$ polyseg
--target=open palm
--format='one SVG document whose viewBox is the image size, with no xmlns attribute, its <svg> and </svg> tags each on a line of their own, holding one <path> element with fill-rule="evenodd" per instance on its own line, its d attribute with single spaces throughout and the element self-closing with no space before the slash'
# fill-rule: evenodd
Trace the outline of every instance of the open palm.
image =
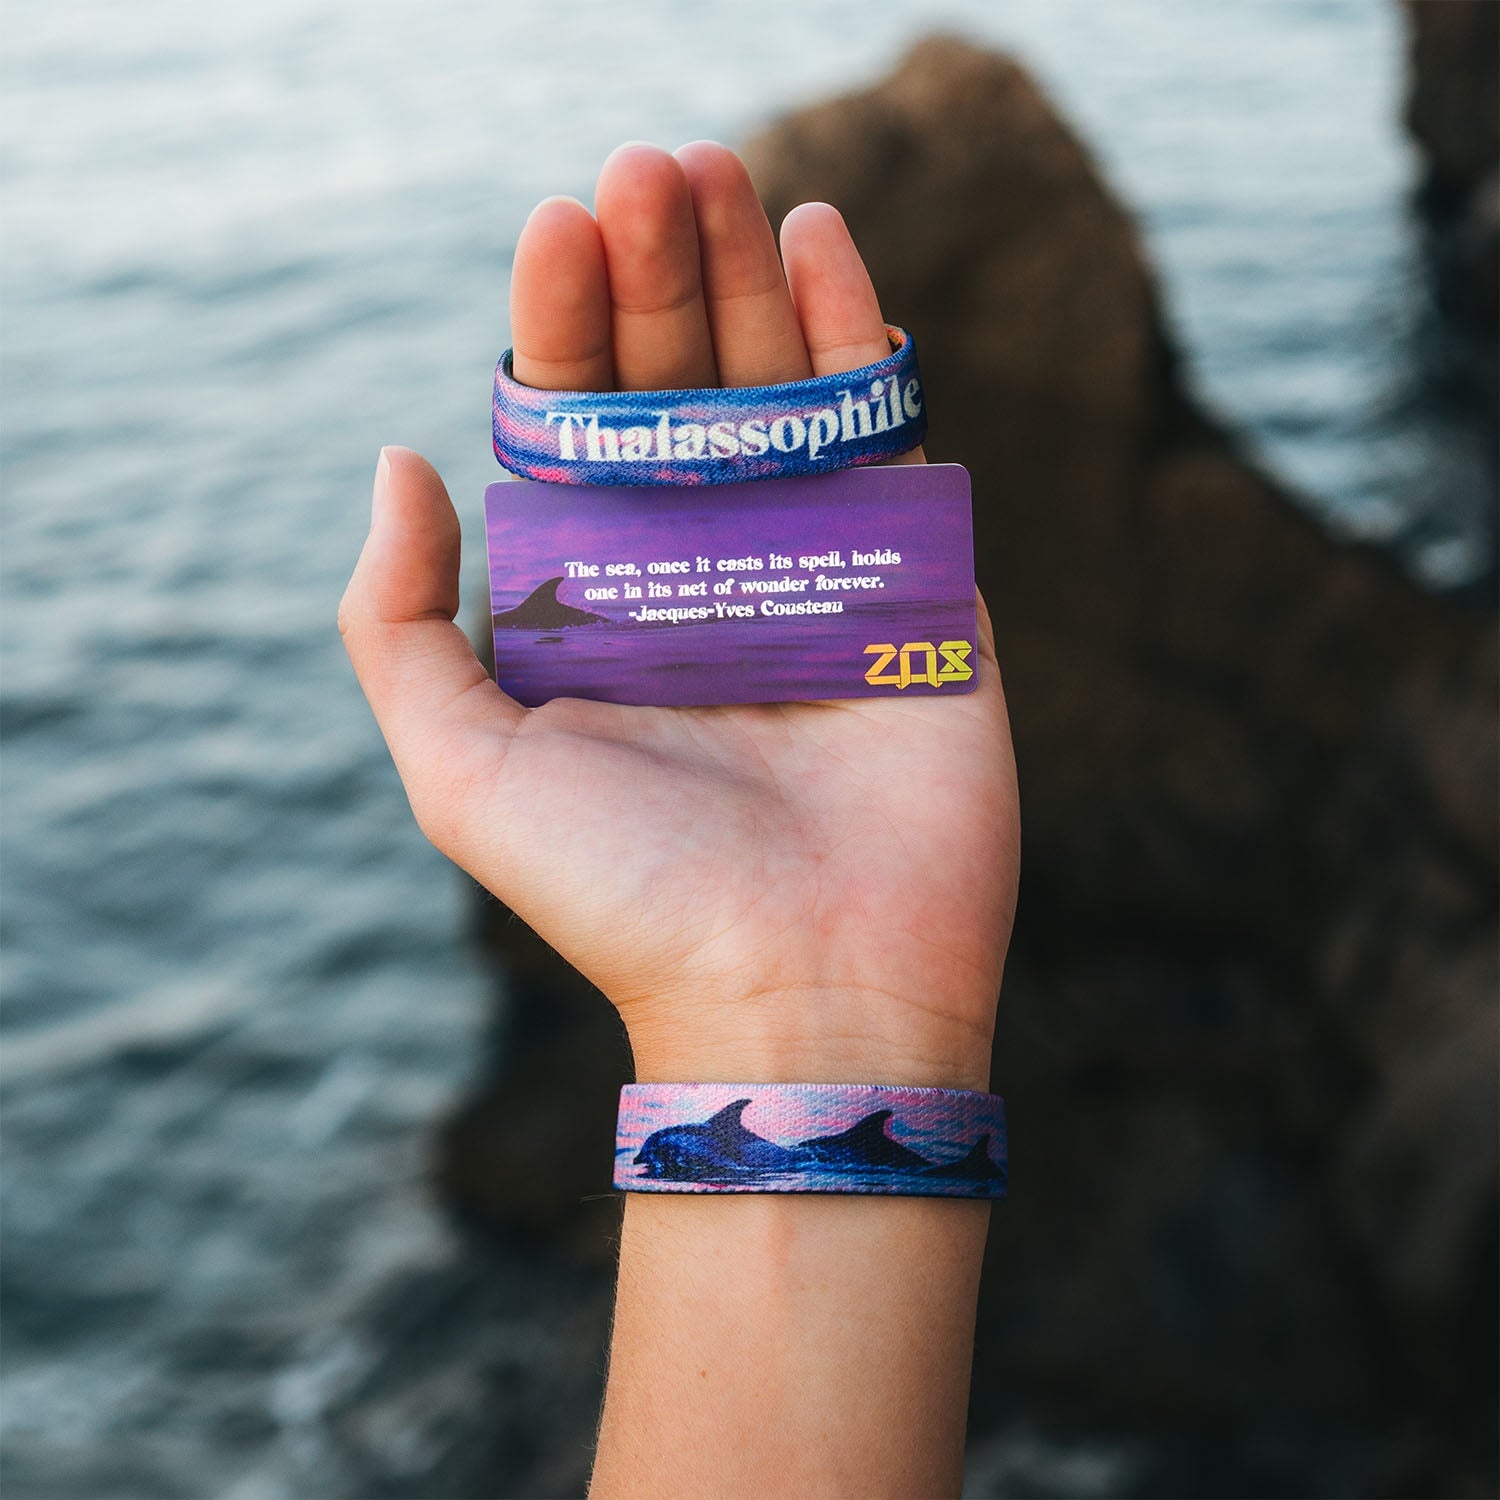
<svg viewBox="0 0 1500 1500">
<path fill-rule="evenodd" d="M 388 448 L 381 459 L 370 535 L 339 614 L 349 651 L 424 830 L 435 844 L 515 910 L 609 996 L 625 1016 L 642 1076 L 748 1079 L 803 1076 L 982 1086 L 1015 893 L 1018 832 L 1014 769 L 993 640 L 982 606 L 976 691 L 968 696 L 690 709 L 643 708 L 564 699 L 524 710 L 491 682 L 457 626 L 459 526 L 440 479 L 415 453 Z M 742 164 L 726 149 L 704 142 L 671 155 L 647 146 L 621 147 L 602 169 L 594 216 L 574 200 L 548 199 L 531 215 L 518 245 L 511 291 L 516 377 L 534 388 L 597 390 L 764 384 L 855 369 L 888 353 L 879 304 L 841 218 L 827 205 L 803 205 L 782 226 L 782 257 Z"/>
</svg>

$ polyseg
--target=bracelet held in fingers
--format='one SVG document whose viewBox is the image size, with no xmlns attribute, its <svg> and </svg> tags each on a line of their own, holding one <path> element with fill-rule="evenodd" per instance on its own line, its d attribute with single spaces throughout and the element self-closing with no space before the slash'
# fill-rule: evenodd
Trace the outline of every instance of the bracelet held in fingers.
<svg viewBox="0 0 1500 1500">
<path fill-rule="evenodd" d="M 913 343 L 905 331 L 887 324 L 891 354 L 858 370 L 765 386 L 641 392 L 546 391 L 523 385 L 513 375 L 513 351 L 507 350 L 497 366 L 492 407 L 494 452 L 501 465 L 520 476 L 549 482 L 614 486 L 718 484 L 822 473 L 883 462 L 919 446 L 926 432 L 925 401 Z"/>
</svg>

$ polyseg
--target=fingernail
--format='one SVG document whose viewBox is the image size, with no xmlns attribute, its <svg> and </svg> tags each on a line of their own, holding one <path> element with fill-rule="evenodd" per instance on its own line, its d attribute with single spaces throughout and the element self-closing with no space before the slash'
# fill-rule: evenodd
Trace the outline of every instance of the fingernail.
<svg viewBox="0 0 1500 1500">
<path fill-rule="evenodd" d="M 651 141 L 635 139 L 622 142 L 611 151 L 606 159 L 606 164 L 625 153 L 642 149 L 663 155 L 668 155 L 664 148 Z"/>
<path fill-rule="evenodd" d="M 533 219 L 543 210 L 558 204 L 564 204 L 581 208 L 587 213 L 587 209 L 577 197 L 564 194 L 554 194 L 543 199 L 533 207 L 528 216 L 527 223 Z"/>
<path fill-rule="evenodd" d="M 373 484 L 371 514 L 371 522 L 372 526 L 377 522 L 388 491 L 389 477 L 389 468 L 388 449 L 383 447 L 378 458 Z"/>
</svg>

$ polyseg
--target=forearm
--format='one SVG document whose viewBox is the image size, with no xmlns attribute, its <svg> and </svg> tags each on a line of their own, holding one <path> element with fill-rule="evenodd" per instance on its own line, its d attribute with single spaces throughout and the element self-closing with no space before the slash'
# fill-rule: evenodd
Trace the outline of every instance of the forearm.
<svg viewBox="0 0 1500 1500">
<path fill-rule="evenodd" d="M 878 1497 L 954 1496 L 959 1492 L 977 1290 L 989 1205 L 950 1199 L 778 1194 L 709 1196 L 640 1194 L 627 1199 L 608 1387 L 591 1496 L 596 1500 L 633 1496 Z"/>
<path fill-rule="evenodd" d="M 609 1374 L 591 1500 L 719 1496 L 854 1497 L 955 1495 L 959 1492 L 978 1280 L 989 1216 L 988 1204 L 957 1199 L 870 1195 L 765 1193 L 720 1195 L 632 1194 L 627 1196 Z M 927 1033 L 894 1049 L 866 1037 L 831 1047 L 805 1036 L 785 1047 L 743 1037 L 732 1047 L 663 1062 L 650 1047 L 638 1047 L 642 1078 L 723 1078 L 738 1081 L 881 1082 L 985 1089 L 989 1066 L 987 1038 Z"/>
</svg>

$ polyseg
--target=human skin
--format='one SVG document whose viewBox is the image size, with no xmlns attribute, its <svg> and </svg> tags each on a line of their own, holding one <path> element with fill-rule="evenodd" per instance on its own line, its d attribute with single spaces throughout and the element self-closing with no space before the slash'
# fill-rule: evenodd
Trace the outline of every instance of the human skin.
<svg viewBox="0 0 1500 1500">
<path fill-rule="evenodd" d="M 996 1004 L 1015 901 L 1020 836 L 1014 766 L 992 631 L 981 600 L 976 691 L 965 696 L 661 710 L 563 699 L 524 710 L 491 682 L 457 624 L 460 526 L 438 475 L 414 452 L 388 447 L 377 465 L 371 528 L 339 613 L 344 640 L 423 830 L 432 842 L 526 920 L 618 1006 L 642 1081 L 855 1082 L 987 1088 Z M 640 1194 L 627 1198 L 608 1383 L 591 1496 L 915 1496 L 958 1492 L 985 1204 L 957 1200 L 841 1196 Z M 545 200 L 518 240 L 511 289 L 515 376 L 535 388 L 596 390 L 761 384 L 857 369 L 889 352 L 877 297 L 841 218 L 829 205 L 803 204 L 781 226 L 781 253 L 741 163 L 727 149 L 704 141 L 671 154 L 640 144 L 619 148 L 601 170 L 593 215 L 572 199 Z"/>
</svg>

